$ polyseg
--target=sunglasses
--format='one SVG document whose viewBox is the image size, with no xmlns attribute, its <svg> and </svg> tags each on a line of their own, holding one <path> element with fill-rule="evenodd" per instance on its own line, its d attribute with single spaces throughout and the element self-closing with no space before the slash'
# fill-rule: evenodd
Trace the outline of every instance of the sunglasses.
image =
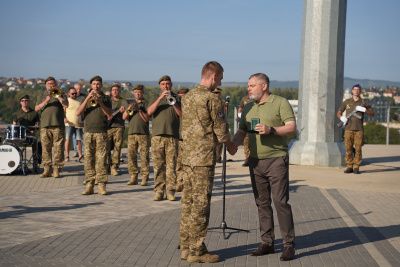
<svg viewBox="0 0 400 267">
<path fill-rule="evenodd" d="M 77 95 L 77 93 L 71 93 L 71 95 Z"/>
</svg>

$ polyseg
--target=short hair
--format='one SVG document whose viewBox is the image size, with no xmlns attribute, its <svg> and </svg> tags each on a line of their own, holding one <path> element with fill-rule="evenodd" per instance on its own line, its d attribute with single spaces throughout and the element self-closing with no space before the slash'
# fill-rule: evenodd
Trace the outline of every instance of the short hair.
<svg viewBox="0 0 400 267">
<path fill-rule="evenodd" d="M 51 76 L 49 77 L 45 80 L 45 84 L 49 81 L 55 81 L 53 82 L 57 83 L 54 77 Z"/>
<path fill-rule="evenodd" d="M 100 81 L 98 82 L 102 83 L 102 78 L 99 76 L 94 76 L 94 77 L 90 79 L 90 84 L 94 81 Z"/>
<path fill-rule="evenodd" d="M 261 73 L 257 73 L 252 75 L 249 77 L 249 81 L 252 78 L 258 78 L 256 79 L 261 80 L 267 84 L 267 85 L 269 89 L 269 84 L 270 82 L 269 77 L 265 74 Z"/>
<path fill-rule="evenodd" d="M 120 84 L 115 83 L 115 85 L 114 83 L 111 87 L 111 90 L 113 87 L 117 87 L 120 91 L 121 89 L 121 88 Z"/>
<path fill-rule="evenodd" d="M 76 88 L 72 87 L 70 87 L 68 91 L 72 90 L 76 90 Z"/>
<path fill-rule="evenodd" d="M 224 71 L 223 67 L 218 62 L 214 61 L 209 61 L 211 62 L 208 62 L 203 66 L 201 75 L 205 78 L 208 78 L 213 74 L 219 75 L 220 74 Z"/>
<path fill-rule="evenodd" d="M 165 75 L 160 78 L 158 83 L 160 84 L 162 81 L 168 81 L 172 82 L 170 77 L 171 76 Z"/>
</svg>

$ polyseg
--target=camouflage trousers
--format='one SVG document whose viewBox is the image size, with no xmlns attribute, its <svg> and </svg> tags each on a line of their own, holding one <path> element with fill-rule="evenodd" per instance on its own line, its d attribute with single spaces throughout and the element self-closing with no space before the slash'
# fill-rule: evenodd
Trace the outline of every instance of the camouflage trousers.
<svg viewBox="0 0 400 267">
<path fill-rule="evenodd" d="M 50 172 L 52 168 L 52 149 L 54 145 L 54 169 L 62 170 L 64 163 L 65 139 L 65 127 L 55 126 L 49 126 L 51 127 L 41 128 L 40 131 L 42 147 L 42 159 L 43 167 L 45 172 Z"/>
<path fill-rule="evenodd" d="M 108 157 L 108 165 L 118 168 L 119 168 L 120 161 L 121 155 L 121 150 L 123 141 L 123 137 L 125 128 L 111 128 L 107 130 L 108 141 L 110 145 L 112 143 L 113 144 L 114 144 L 112 157 L 111 154 L 111 147 L 109 144 L 108 148 L 107 159 Z"/>
<path fill-rule="evenodd" d="M 171 136 L 153 136 L 151 140 L 151 156 L 152 154 L 155 182 L 154 191 L 158 193 L 167 192 L 173 194 L 175 193 L 176 171 L 176 163 L 178 144 L 178 139 Z"/>
<path fill-rule="evenodd" d="M 210 212 L 210 204 L 212 192 L 214 176 L 214 166 L 191 167 L 184 164 L 183 170 L 187 175 L 184 179 L 184 188 L 181 203 L 180 241 L 180 245 L 181 249 L 190 249 L 190 254 L 200 256 L 209 252 L 208 251 L 204 243 L 208 228 Z"/>
<path fill-rule="evenodd" d="M 244 147 L 244 150 L 245 158 L 248 159 L 250 155 L 249 144 L 249 136 L 247 133 L 243 143 Z"/>
<path fill-rule="evenodd" d="M 141 163 L 141 171 L 142 179 L 148 180 L 150 170 L 149 149 L 149 136 L 147 135 L 132 134 L 128 136 L 128 152 L 127 150 L 128 158 L 128 171 L 131 176 L 138 176 L 139 171 L 138 167 L 137 156 L 138 150 L 140 151 Z"/>
<path fill-rule="evenodd" d="M 84 156 L 85 160 L 84 165 L 84 169 L 87 182 L 94 184 L 96 176 L 99 183 L 108 183 L 108 176 L 106 167 L 107 161 L 108 142 L 107 133 L 90 133 L 84 132 L 84 147 L 85 145 Z"/>
<path fill-rule="evenodd" d="M 183 178 L 184 172 L 183 174 L 182 156 L 182 147 L 183 141 L 181 140 L 179 140 L 178 144 L 178 148 L 176 164 L 176 174 L 177 178 L 176 183 L 178 185 L 183 185 Z"/>
<path fill-rule="evenodd" d="M 363 143 L 363 131 L 350 131 L 346 130 L 344 136 L 344 141 L 346 149 L 345 161 L 347 165 L 347 167 L 352 168 L 357 168 L 361 165 L 362 159 L 362 148 L 361 150 Z M 353 156 L 353 147 L 354 145 L 355 152 L 354 159 Z"/>
</svg>

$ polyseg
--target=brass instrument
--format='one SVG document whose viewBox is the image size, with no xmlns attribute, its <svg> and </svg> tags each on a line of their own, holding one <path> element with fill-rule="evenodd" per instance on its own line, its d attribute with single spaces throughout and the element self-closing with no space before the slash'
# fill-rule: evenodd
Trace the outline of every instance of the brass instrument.
<svg viewBox="0 0 400 267">
<path fill-rule="evenodd" d="M 167 98 L 168 103 L 169 105 L 173 105 L 177 102 L 176 101 L 175 97 L 173 97 L 170 90 L 168 91 L 169 95 Z"/>
<path fill-rule="evenodd" d="M 132 116 L 134 112 L 133 109 L 127 109 L 126 111 L 129 116 Z"/>
<path fill-rule="evenodd" d="M 59 98 L 62 94 L 61 90 L 58 88 L 56 87 L 54 87 L 50 89 L 49 94 L 51 96 L 54 98 Z"/>
<path fill-rule="evenodd" d="M 96 100 L 93 98 L 92 97 L 89 101 L 90 106 L 93 107 L 97 106 L 98 103 L 97 100 Z M 98 96 L 96 93 L 95 96 Z"/>
</svg>

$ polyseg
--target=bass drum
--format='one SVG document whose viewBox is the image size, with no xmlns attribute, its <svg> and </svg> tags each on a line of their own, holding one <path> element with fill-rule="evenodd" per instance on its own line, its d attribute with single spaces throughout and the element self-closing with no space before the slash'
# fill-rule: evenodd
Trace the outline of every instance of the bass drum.
<svg viewBox="0 0 400 267">
<path fill-rule="evenodd" d="M 9 174 L 16 170 L 19 166 L 21 162 L 22 158 L 22 154 L 21 150 L 17 147 L 11 145 L 3 144 L 1 145 L 0 146 L 0 174 Z"/>
</svg>

